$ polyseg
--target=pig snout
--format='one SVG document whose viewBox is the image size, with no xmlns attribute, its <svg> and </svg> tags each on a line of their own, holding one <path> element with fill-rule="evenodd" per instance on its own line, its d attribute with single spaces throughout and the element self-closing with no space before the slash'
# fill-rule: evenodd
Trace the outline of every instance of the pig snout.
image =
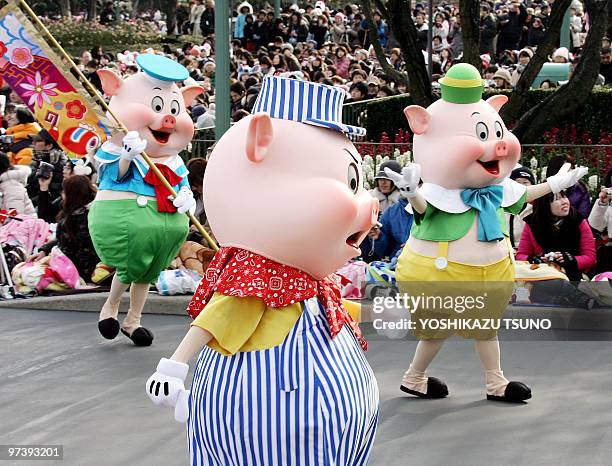
<svg viewBox="0 0 612 466">
<path fill-rule="evenodd" d="M 495 145 L 494 150 L 496 158 L 497 157 L 504 157 L 508 155 L 508 147 L 505 141 L 498 141 Z"/>
<path fill-rule="evenodd" d="M 175 128 L 176 124 L 176 120 L 174 116 L 170 115 L 165 115 L 162 120 L 162 128 L 164 129 L 171 130 Z"/>
</svg>

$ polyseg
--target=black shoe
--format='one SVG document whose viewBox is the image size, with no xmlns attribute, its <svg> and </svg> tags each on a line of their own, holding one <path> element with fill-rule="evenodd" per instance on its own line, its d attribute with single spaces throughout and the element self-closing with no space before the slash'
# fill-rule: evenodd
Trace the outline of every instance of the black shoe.
<svg viewBox="0 0 612 466">
<path fill-rule="evenodd" d="M 105 338 L 110 340 L 114 339 L 118 335 L 120 328 L 119 322 L 115 319 L 111 317 L 105 319 L 98 322 L 98 328 L 101 335 Z"/>
<path fill-rule="evenodd" d="M 418 391 L 409 389 L 403 385 L 400 385 L 400 389 L 405 392 L 418 397 L 428 399 L 437 399 L 446 397 L 448 394 L 448 390 L 447 386 L 444 382 L 437 378 L 433 377 L 428 377 L 427 386 L 427 393 L 418 392 Z"/>
<path fill-rule="evenodd" d="M 505 392 L 503 396 L 487 395 L 488 400 L 498 401 L 514 403 L 519 403 L 531 398 L 532 396 L 530 388 L 523 383 L 519 382 L 512 381 L 508 383 L 505 389 Z"/>
<path fill-rule="evenodd" d="M 150 346 L 154 338 L 153 333 L 149 330 L 143 327 L 140 327 L 133 331 L 131 335 L 123 329 L 121 329 L 121 332 L 133 341 L 136 346 Z"/>
</svg>

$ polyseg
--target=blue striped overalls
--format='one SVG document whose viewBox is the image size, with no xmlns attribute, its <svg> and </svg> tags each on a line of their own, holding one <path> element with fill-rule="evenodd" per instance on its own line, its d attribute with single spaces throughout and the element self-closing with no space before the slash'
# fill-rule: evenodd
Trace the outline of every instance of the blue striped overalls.
<svg viewBox="0 0 612 466">
<path fill-rule="evenodd" d="M 375 377 L 359 345 L 346 325 L 332 341 L 328 328 L 324 310 L 315 297 L 303 302 L 303 312 L 283 343 L 273 348 L 225 356 L 205 346 L 198 360 L 191 389 L 188 428 L 191 465 L 239 466 L 248 465 L 274 466 L 367 465 L 377 426 L 379 393 Z"/>
</svg>

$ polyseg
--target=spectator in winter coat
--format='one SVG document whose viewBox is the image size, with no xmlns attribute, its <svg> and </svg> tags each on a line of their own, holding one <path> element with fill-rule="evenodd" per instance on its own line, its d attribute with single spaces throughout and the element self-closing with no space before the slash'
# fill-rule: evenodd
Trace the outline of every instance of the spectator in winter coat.
<svg viewBox="0 0 612 466">
<path fill-rule="evenodd" d="M 593 229 L 601 233 L 602 241 L 603 245 L 597 249 L 597 266 L 595 272 L 598 273 L 612 270 L 612 245 L 610 241 L 610 236 L 612 233 L 612 209 L 610 208 L 612 199 L 612 193 L 611 170 L 607 174 L 598 198 L 592 208 L 591 212 L 588 218 L 588 222 Z"/>
<path fill-rule="evenodd" d="M 3 210 L 15 209 L 18 214 L 36 217 L 36 212 L 32 203 L 28 196 L 25 186 L 27 178 L 30 173 L 30 168 L 26 166 L 12 166 L 6 153 L 0 152 L 0 209 Z"/>
<path fill-rule="evenodd" d="M 5 134 L 14 138 L 13 143 L 8 154 L 12 165 L 29 165 L 32 160 L 32 137 L 39 132 L 41 128 L 36 122 L 31 112 L 25 108 L 18 108 L 15 113 L 10 114 L 8 122 L 9 126 Z"/>
<path fill-rule="evenodd" d="M 595 242 L 593 235 L 588 223 L 573 209 L 565 192 L 563 191 L 557 194 L 551 193 L 538 199 L 533 202 L 533 214 L 525 219 L 526 224 L 523 230 L 516 257 L 519 260 L 541 261 L 546 262 L 545 254 L 554 253 L 554 262 L 561 266 L 570 280 L 576 281 L 581 279 L 581 275 L 593 267 L 596 261 Z"/>
<path fill-rule="evenodd" d="M 205 9 L 201 16 L 200 23 L 200 28 L 201 32 L 204 37 L 214 33 L 214 13 L 215 5 L 214 0 L 207 0 Z"/>
<path fill-rule="evenodd" d="M 498 18 L 500 29 L 497 41 L 497 56 L 499 57 L 506 50 L 515 50 L 519 48 L 519 44 L 521 37 L 523 26 L 527 17 L 527 11 L 525 7 L 522 3 L 516 2 L 512 4 L 512 5 L 510 10 L 507 15 L 503 15 Z"/>
<path fill-rule="evenodd" d="M 525 225 L 525 218 L 533 213 L 533 208 L 531 203 L 525 203 L 525 205 L 520 213 L 516 215 L 506 213 L 509 227 L 509 236 L 511 244 L 514 248 L 517 248 Z M 535 178 L 531 170 L 525 167 L 518 167 L 513 170 L 510 175 L 510 179 L 526 186 L 535 185 Z"/>
<path fill-rule="evenodd" d="M 572 206 L 584 220 L 588 218 L 591 208 L 591 204 L 588 186 L 580 179 L 574 186 L 566 190 L 567 196 Z M 558 173 L 561 168 L 565 163 L 569 163 L 566 157 L 560 156 L 553 156 L 550 160 L 547 167 L 546 174 L 547 178 Z"/>
<path fill-rule="evenodd" d="M 460 16 L 455 17 L 449 32 L 449 39 L 452 39 L 451 45 L 452 57 L 456 58 L 463 53 L 464 45 L 463 40 L 462 29 L 460 21 Z"/>
<path fill-rule="evenodd" d="M 406 199 L 401 198 L 398 202 L 387 209 L 380 219 L 381 227 L 377 230 L 372 231 L 368 238 L 373 241 L 374 252 L 376 256 L 382 258 L 387 257 L 392 258 L 399 253 L 408 239 L 413 221 L 413 214 L 407 211 L 407 208 L 411 210 Z"/>
<path fill-rule="evenodd" d="M 95 197 L 96 189 L 88 177 L 81 175 L 74 175 L 63 181 L 63 204 L 57 220 L 56 240 L 46 244 L 42 247 L 38 258 L 48 255 L 53 247 L 57 246 L 75 265 L 80 275 L 85 281 L 90 282 L 92 274 L 96 266 L 100 261 L 91 241 L 88 225 L 88 216 L 89 208 Z"/>
<path fill-rule="evenodd" d="M 541 17 L 535 17 L 531 26 L 528 33 L 527 44 L 530 47 L 535 47 L 539 46 L 542 42 L 544 38 L 545 34 L 545 30 Z"/>
<path fill-rule="evenodd" d="M 247 16 L 253 14 L 253 9 L 251 5 L 247 2 L 243 2 L 236 8 L 239 13 L 236 19 L 234 27 L 234 39 L 244 39 L 244 29 L 246 24 L 246 20 Z"/>
<path fill-rule="evenodd" d="M 389 178 L 384 169 L 387 168 L 397 173 L 401 173 L 401 165 L 397 162 L 392 160 L 382 163 L 374 180 L 377 186 L 374 189 L 370 190 L 370 194 L 379 201 L 379 211 L 381 215 L 390 207 L 402 198 L 393 181 Z"/>
<path fill-rule="evenodd" d="M 494 55 L 494 39 L 497 33 L 497 27 L 495 19 L 490 12 L 490 5 L 483 3 L 480 10 L 480 54 L 489 54 L 492 58 Z"/>
</svg>

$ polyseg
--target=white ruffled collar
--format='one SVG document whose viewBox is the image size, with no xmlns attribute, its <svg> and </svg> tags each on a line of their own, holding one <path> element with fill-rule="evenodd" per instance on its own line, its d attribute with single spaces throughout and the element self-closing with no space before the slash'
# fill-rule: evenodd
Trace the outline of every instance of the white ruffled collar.
<svg viewBox="0 0 612 466">
<path fill-rule="evenodd" d="M 163 164 L 169 167 L 172 171 L 176 172 L 177 169 L 184 165 L 182 158 L 177 154 L 166 159 Z M 110 141 L 105 141 L 101 147 L 104 152 L 115 155 L 119 158 L 122 147 Z M 138 155 L 134 160 L 137 162 L 136 165 L 143 179 L 150 168 L 142 156 Z M 104 160 L 96 158 L 101 164 L 113 162 L 118 159 L 110 160 Z"/>
<path fill-rule="evenodd" d="M 450 213 L 462 213 L 467 211 L 471 208 L 463 202 L 461 198 L 461 193 L 464 189 L 448 189 L 436 184 L 430 183 L 424 183 L 419 189 L 420 194 L 424 197 L 427 202 L 442 211 Z M 503 187 L 503 197 L 501 207 L 508 207 L 516 203 L 522 197 L 526 190 L 526 187 L 506 177 L 499 185 Z"/>
</svg>

